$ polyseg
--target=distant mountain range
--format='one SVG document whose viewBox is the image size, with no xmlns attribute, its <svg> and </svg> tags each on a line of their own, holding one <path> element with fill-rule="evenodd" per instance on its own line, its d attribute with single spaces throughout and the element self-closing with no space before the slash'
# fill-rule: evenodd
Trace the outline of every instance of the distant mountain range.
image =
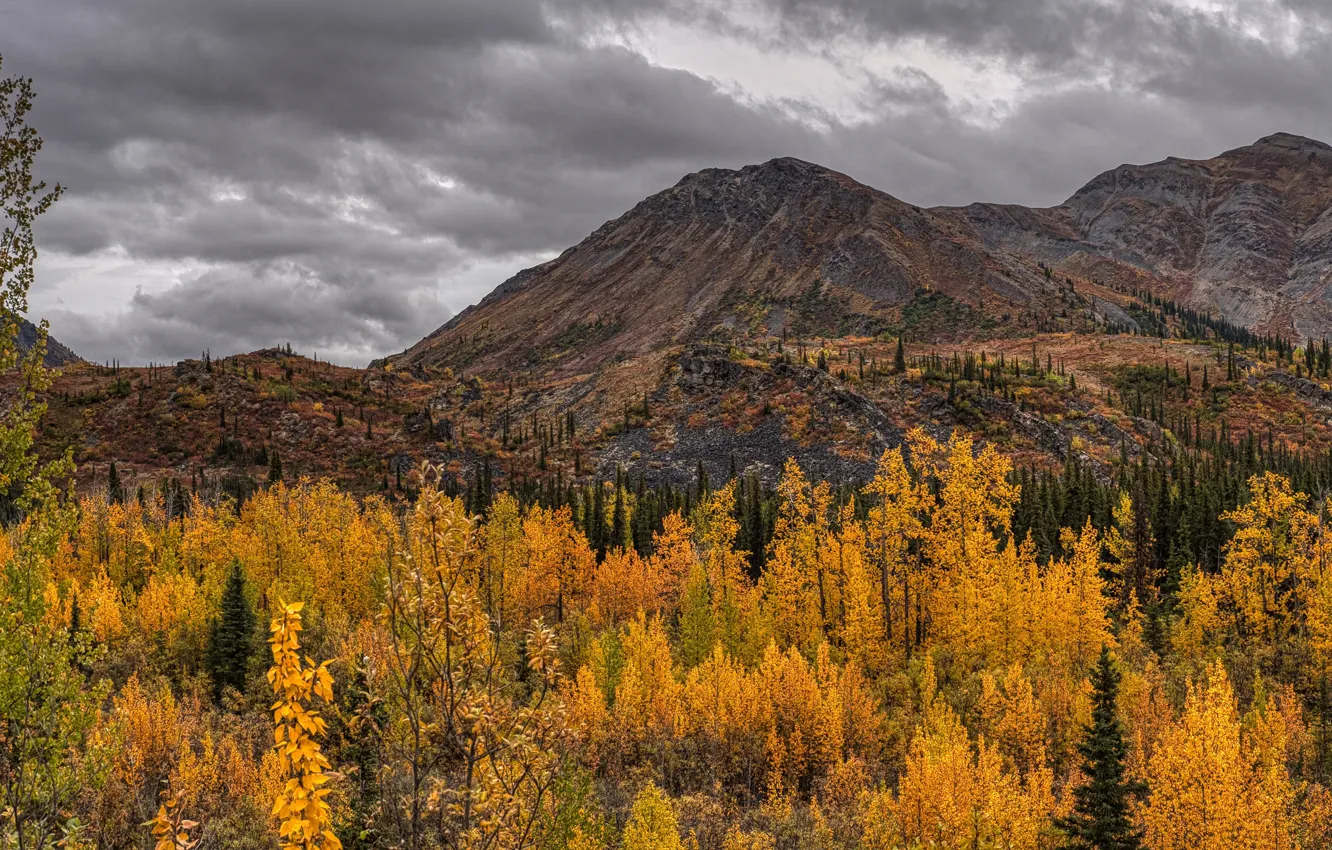
<svg viewBox="0 0 1332 850">
<path fill-rule="evenodd" d="M 979 203 L 964 207 L 919 208 L 822 166 L 786 157 L 736 170 L 706 169 L 643 201 L 550 262 L 522 271 L 409 350 L 386 361 L 399 366 L 450 366 L 483 373 L 523 367 L 576 375 L 665 347 L 733 334 L 868 335 L 913 330 L 920 340 L 970 339 L 1133 323 L 1110 293 L 1144 290 L 1257 331 L 1292 338 L 1320 338 L 1332 329 L 1332 146 L 1280 132 L 1205 161 L 1169 159 L 1148 165 L 1124 165 L 1100 174 L 1059 206 L 1042 209 Z"/>
</svg>

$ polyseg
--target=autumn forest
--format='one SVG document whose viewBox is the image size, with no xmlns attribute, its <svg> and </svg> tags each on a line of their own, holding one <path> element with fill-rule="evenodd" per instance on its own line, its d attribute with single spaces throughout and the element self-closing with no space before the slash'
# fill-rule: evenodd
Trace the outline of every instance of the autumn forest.
<svg viewBox="0 0 1332 850">
<path fill-rule="evenodd" d="M 1160 608 L 1156 581 L 1135 586 L 1132 504 L 1123 496 L 1110 529 L 1065 528 L 1053 557 L 1010 533 L 1018 491 L 1006 460 L 960 436 L 945 445 L 916 432 L 906 448 L 885 453 L 872 482 L 838 507 L 829 488 L 788 463 L 774 494 L 775 526 L 760 573 L 737 545 L 735 482 L 708 491 L 688 514 L 668 513 L 644 554 L 620 540 L 599 560 L 570 508 L 526 507 L 501 493 L 480 517 L 438 490 L 434 468 L 418 470 L 419 498 L 405 514 L 318 483 L 277 484 L 236 508 L 194 501 L 179 515 L 162 500 L 70 499 L 33 513 L 8 536 L 3 648 L 8 689 L 5 794 L 10 834 L 38 841 L 67 829 L 88 846 L 156 846 L 433 847 L 1057 847 L 1088 774 L 1084 745 L 1098 705 L 1094 682 L 1103 652 L 1117 688 L 1125 780 L 1132 828 L 1150 848 L 1325 847 L 1332 800 L 1321 781 L 1327 769 L 1326 661 L 1332 641 L 1332 575 L 1324 567 L 1323 516 L 1279 474 L 1253 476 L 1245 504 L 1222 518 L 1234 528 L 1218 571 L 1185 570 L 1166 617 L 1146 618 L 1145 607 Z M 614 496 L 632 514 L 633 495 Z"/>
</svg>

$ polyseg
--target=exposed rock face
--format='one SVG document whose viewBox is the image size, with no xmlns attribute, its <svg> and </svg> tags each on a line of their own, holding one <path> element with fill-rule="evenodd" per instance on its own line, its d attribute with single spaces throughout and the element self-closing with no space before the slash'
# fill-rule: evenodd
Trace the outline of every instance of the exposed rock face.
<svg viewBox="0 0 1332 850">
<path fill-rule="evenodd" d="M 83 362 L 81 358 L 71 350 L 52 337 L 48 336 L 46 355 L 44 359 L 45 365 L 53 368 Z M 37 327 L 24 318 L 20 323 L 18 338 L 18 345 L 21 350 L 27 351 L 36 343 L 38 331 Z"/>
<path fill-rule="evenodd" d="M 1143 166 L 1124 165 L 1099 175 L 1058 207 L 1039 211 L 977 203 L 964 211 L 986 242 L 1053 264 L 1073 263 L 1085 269 L 1099 266 L 1106 277 L 1133 271 L 1142 286 L 1154 286 L 1195 307 L 1259 330 L 1317 338 L 1332 331 L 1332 296 L 1327 290 L 1332 278 L 1332 146 L 1282 132 L 1202 162 L 1173 158 Z"/>
<path fill-rule="evenodd" d="M 407 369 L 447 365 L 486 372 L 535 367 L 569 375 L 593 371 L 603 364 L 698 340 L 718 327 L 778 334 L 802 316 L 818 316 L 817 334 L 874 333 L 906 302 L 919 292 L 941 293 L 1000 324 L 1011 313 L 1053 305 L 1048 314 L 1068 315 L 1058 282 L 1047 281 L 1035 266 L 1043 262 L 1063 273 L 1150 289 L 1260 331 L 1318 337 L 1332 331 L 1332 146 L 1296 136 L 1277 134 L 1203 162 L 1178 159 L 1106 170 L 1056 208 L 1038 209 L 990 204 L 922 210 L 821 166 L 786 157 L 736 171 L 711 168 L 691 175 L 602 227 L 556 259 L 518 274 L 392 362 Z M 1074 306 L 1128 326 L 1133 321 L 1114 304 L 1095 296 Z"/>
</svg>

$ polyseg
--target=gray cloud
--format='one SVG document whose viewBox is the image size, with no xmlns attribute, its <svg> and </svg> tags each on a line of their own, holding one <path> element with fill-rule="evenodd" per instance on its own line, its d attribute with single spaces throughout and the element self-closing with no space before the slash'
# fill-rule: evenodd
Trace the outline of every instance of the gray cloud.
<svg viewBox="0 0 1332 850">
<path fill-rule="evenodd" d="M 746 6 L 710 0 L 108 0 L 0 0 L 0 49 L 7 71 L 37 78 L 36 122 L 48 141 L 40 168 L 69 191 L 39 228 L 42 245 L 57 259 L 89 258 L 46 304 L 59 338 L 92 357 L 144 361 L 288 342 L 357 362 L 407 346 L 498 282 L 477 275 L 556 252 L 689 171 L 793 155 L 819 161 L 916 203 L 1056 203 L 1104 168 L 1171 155 L 1205 157 L 1280 129 L 1332 139 L 1328 11 L 1311 0 L 1198 11 L 1160 0 L 754 0 Z M 863 82 L 860 117 L 842 117 L 818 100 L 751 98 L 690 70 L 668 69 L 594 35 L 650 36 L 666 23 L 724 35 L 772 57 L 817 56 Z M 1020 88 L 981 123 L 949 91 L 944 68 L 906 64 L 889 73 L 852 67 L 841 49 L 849 43 L 865 46 L 923 43 L 945 61 L 984 61 L 1020 78 Z M 121 292 L 116 308 L 88 307 L 83 294 Z M 107 255 L 124 259 L 99 278 Z M 151 284 L 126 272 L 137 261 Z"/>
</svg>

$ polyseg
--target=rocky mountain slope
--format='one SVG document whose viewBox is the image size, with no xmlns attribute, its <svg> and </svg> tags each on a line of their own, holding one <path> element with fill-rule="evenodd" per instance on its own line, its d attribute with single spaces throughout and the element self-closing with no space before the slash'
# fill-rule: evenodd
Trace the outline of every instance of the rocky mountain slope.
<svg viewBox="0 0 1332 850">
<path fill-rule="evenodd" d="M 521 273 L 406 352 L 361 370 L 336 368 L 278 350 L 145 371 L 77 364 L 58 382 L 40 441 L 46 455 L 74 445 L 84 487 L 106 479 L 113 461 L 126 481 L 173 480 L 242 493 L 269 478 L 263 459 L 281 456 L 285 477 L 329 477 L 357 491 L 399 494 L 401 478 L 425 458 L 444 465 L 462 486 L 492 477 L 535 488 L 624 473 L 686 485 L 701 466 L 713 477 L 750 469 L 771 482 L 787 456 L 829 481 L 864 480 L 879 454 L 917 426 L 941 437 L 960 427 L 1026 465 L 1062 464 L 1071 454 L 1104 471 L 1148 445 L 1227 434 L 1311 452 L 1332 448 L 1332 351 L 1301 351 L 1177 309 L 1178 302 L 1269 334 L 1321 336 L 1332 324 L 1324 293 L 1332 265 L 1332 148 L 1281 134 L 1206 161 L 1173 160 L 1105 172 L 1058 207 L 1039 209 L 994 205 L 921 209 L 817 165 L 786 158 L 742 169 L 701 171 L 641 203 L 550 262 Z"/>
<path fill-rule="evenodd" d="M 1058 303 L 1063 289 L 1025 259 L 983 243 L 971 223 L 950 211 L 923 210 L 820 166 L 787 157 L 737 171 L 710 169 L 688 176 L 672 188 L 651 197 L 550 262 L 519 274 L 391 363 L 423 367 L 442 365 L 486 372 L 513 367 L 550 366 L 563 375 L 589 371 L 616 358 L 637 357 L 660 348 L 718 334 L 833 336 L 888 331 L 914 300 L 934 299 L 928 308 L 948 313 L 939 332 L 991 331 L 1056 323 L 1049 306 Z"/>
<path fill-rule="evenodd" d="M 48 336 L 46 354 L 44 361 L 47 366 L 55 368 L 71 365 L 82 362 L 82 358 L 53 337 Z M 34 324 L 24 318 L 20 323 L 18 338 L 19 348 L 24 351 L 30 350 L 37 340 L 38 330 Z"/>
<path fill-rule="evenodd" d="M 1327 291 L 1332 279 L 1332 148 L 1328 144 L 1281 132 L 1204 161 L 1171 158 L 1145 166 L 1124 165 L 1099 175 L 1058 207 L 1043 210 L 979 203 L 960 211 L 991 249 L 1003 249 L 1077 273 L 1146 288 L 1256 330 L 1290 337 L 1318 339 L 1332 332 L 1332 298 Z"/>
<path fill-rule="evenodd" d="M 839 336 L 903 332 L 921 339 L 973 339 L 1131 322 L 1097 284 L 1151 291 L 1264 333 L 1317 339 L 1332 330 L 1332 146 L 1295 136 L 1276 134 L 1202 162 L 1178 159 L 1105 171 L 1054 209 L 989 204 L 923 210 L 825 168 L 791 158 L 736 170 L 710 169 L 691 175 L 607 224 L 553 261 L 520 273 L 390 363 L 416 367 L 447 366 L 485 372 L 522 367 L 574 375 L 673 345 L 721 336 Z"/>
</svg>

